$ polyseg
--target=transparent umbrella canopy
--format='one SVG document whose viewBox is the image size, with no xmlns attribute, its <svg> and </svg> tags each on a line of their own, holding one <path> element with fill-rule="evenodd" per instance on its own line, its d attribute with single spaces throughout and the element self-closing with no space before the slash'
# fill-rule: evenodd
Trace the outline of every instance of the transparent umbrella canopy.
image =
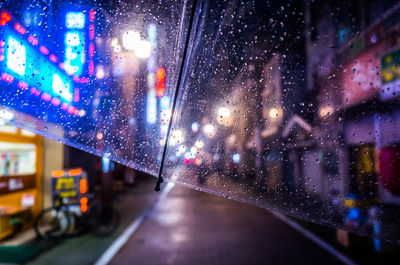
<svg viewBox="0 0 400 265">
<path fill-rule="evenodd" d="M 4 0 L 0 4 L 0 120 L 6 122 L 163 179 L 307 220 L 400 243 L 400 182 L 399 79 L 398 20 L 399 4 L 319 1 L 153 1 L 14 1 Z"/>
</svg>

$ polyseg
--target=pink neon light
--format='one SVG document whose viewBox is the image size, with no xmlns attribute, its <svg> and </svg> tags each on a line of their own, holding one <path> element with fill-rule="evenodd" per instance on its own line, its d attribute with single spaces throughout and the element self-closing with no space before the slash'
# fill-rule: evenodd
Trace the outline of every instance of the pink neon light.
<svg viewBox="0 0 400 265">
<path fill-rule="evenodd" d="M 64 64 L 63 63 L 59 63 L 59 68 L 63 70 L 64 70 Z"/>
<path fill-rule="evenodd" d="M 78 102 L 80 98 L 79 88 L 75 88 L 74 91 L 74 102 Z"/>
<path fill-rule="evenodd" d="M 69 106 L 68 110 L 67 111 L 72 114 L 75 112 L 76 108 L 72 106 Z"/>
<path fill-rule="evenodd" d="M 44 55 L 48 55 L 49 53 L 49 51 L 46 47 L 42 46 L 40 48 L 40 52 L 44 54 Z"/>
<path fill-rule="evenodd" d="M 74 115 L 78 115 L 79 111 L 78 109 L 75 109 Z"/>
<path fill-rule="evenodd" d="M 4 73 L 1 75 L 1 79 L 9 83 L 12 83 L 14 79 L 14 77 L 6 73 Z"/>
<path fill-rule="evenodd" d="M 35 96 L 39 96 L 40 95 L 40 91 L 35 88 L 37 87 L 35 87 L 31 89 L 31 93 L 35 95 Z"/>
<path fill-rule="evenodd" d="M 92 8 L 89 12 L 89 18 L 90 22 L 94 22 L 95 20 L 96 11 L 93 9 Z"/>
<path fill-rule="evenodd" d="M 0 55 L 0 61 L 3 61 L 5 59 L 4 55 Z"/>
<path fill-rule="evenodd" d="M 37 46 L 39 42 L 36 38 L 31 35 L 28 37 L 28 40 L 32 45 Z"/>
<path fill-rule="evenodd" d="M 93 60 L 89 60 L 89 64 L 88 69 L 89 75 L 93 75 L 94 73 L 94 61 Z"/>
<path fill-rule="evenodd" d="M 61 106 L 62 109 L 66 110 L 68 107 L 69 106 L 65 103 L 62 103 Z"/>
<path fill-rule="evenodd" d="M 84 77 L 80 78 L 76 75 L 74 75 L 73 78 L 74 81 L 78 83 L 84 84 L 88 83 L 89 79 Z"/>
<path fill-rule="evenodd" d="M 89 38 L 90 40 L 94 40 L 95 36 L 95 28 L 93 24 L 90 24 L 89 27 Z"/>
<path fill-rule="evenodd" d="M 89 47 L 89 57 L 92 58 L 94 57 L 95 49 L 94 43 L 92 42 L 90 42 Z"/>
<path fill-rule="evenodd" d="M 40 94 L 40 91 L 38 90 L 34 87 L 33 88 L 32 87 L 30 91 L 31 93 L 32 94 L 33 94 L 37 96 L 41 95 Z"/>
<path fill-rule="evenodd" d="M 0 42 L 0 47 L 4 47 L 5 45 L 5 41 L 3 40 L 1 41 Z"/>
<path fill-rule="evenodd" d="M 16 23 L 14 27 L 14 29 L 18 32 L 23 35 L 24 34 L 26 33 L 26 29 L 21 25 L 22 24 Z"/>
<path fill-rule="evenodd" d="M 18 87 L 24 90 L 27 90 L 28 88 L 28 84 L 22 81 L 21 80 L 18 84 Z"/>
<path fill-rule="evenodd" d="M 53 54 L 52 53 L 49 57 L 49 58 L 52 62 L 57 63 L 58 62 L 58 58 Z"/>
<path fill-rule="evenodd" d="M 58 98 L 52 98 L 51 103 L 56 106 L 59 106 L 61 102 Z"/>
<path fill-rule="evenodd" d="M 0 48 L 0 54 L 3 54 L 4 52 L 4 48 Z"/>
<path fill-rule="evenodd" d="M 47 94 L 48 93 L 43 93 L 41 97 L 42 99 L 46 101 L 50 101 L 51 99 L 51 95 Z"/>
</svg>

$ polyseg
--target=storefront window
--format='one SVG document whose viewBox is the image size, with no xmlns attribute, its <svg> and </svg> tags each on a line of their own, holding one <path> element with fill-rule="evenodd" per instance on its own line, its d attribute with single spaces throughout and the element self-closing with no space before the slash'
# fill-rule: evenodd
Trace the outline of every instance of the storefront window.
<svg viewBox="0 0 400 265">
<path fill-rule="evenodd" d="M 12 143 L 4 142 L 0 142 L 0 176 L 30 175 L 36 173 L 36 146 L 32 144 Z"/>
</svg>

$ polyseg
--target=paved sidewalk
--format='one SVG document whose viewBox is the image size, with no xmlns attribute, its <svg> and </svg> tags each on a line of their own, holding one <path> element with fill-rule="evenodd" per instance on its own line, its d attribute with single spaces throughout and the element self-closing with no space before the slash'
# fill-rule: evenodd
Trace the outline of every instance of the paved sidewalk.
<svg viewBox="0 0 400 265">
<path fill-rule="evenodd" d="M 265 210 L 190 189 L 176 185 L 166 198 L 121 249 L 110 263 L 114 265 L 135 264 L 172 264 L 176 265 L 185 264 L 275 264 L 325 264 L 341 264 L 333 256 L 275 217 Z"/>
<path fill-rule="evenodd" d="M 157 201 L 158 195 L 154 190 L 155 179 L 150 177 L 138 183 L 137 188 L 129 189 L 115 199 L 114 205 L 120 213 L 121 217 L 121 222 L 119 227 L 113 235 L 108 237 L 100 237 L 90 234 L 86 234 L 78 237 L 68 238 L 58 243 L 55 247 L 48 250 L 29 263 L 29 265 L 73 265 L 77 264 L 82 265 L 87 265 L 94 264 L 97 260 L 119 235 L 119 234 L 125 230 L 128 225 L 141 215 Z"/>
</svg>

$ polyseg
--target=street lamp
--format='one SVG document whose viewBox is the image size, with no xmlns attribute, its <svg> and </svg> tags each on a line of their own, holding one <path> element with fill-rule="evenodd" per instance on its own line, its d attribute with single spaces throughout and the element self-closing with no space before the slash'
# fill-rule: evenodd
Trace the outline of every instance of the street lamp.
<svg viewBox="0 0 400 265">
<path fill-rule="evenodd" d="M 216 135 L 216 131 L 214 126 L 212 124 L 209 124 L 205 125 L 203 130 L 206 136 L 210 138 L 212 138 Z"/>
<path fill-rule="evenodd" d="M 217 118 L 218 123 L 222 125 L 227 127 L 232 125 L 233 123 L 233 117 L 232 117 L 230 109 L 229 109 L 226 107 L 220 107 L 217 112 L 218 116 L 218 120 Z"/>
<path fill-rule="evenodd" d="M 202 140 L 198 140 L 195 142 L 195 146 L 199 149 L 202 149 L 204 146 L 204 142 Z"/>
<path fill-rule="evenodd" d="M 170 138 L 169 143 L 169 145 L 173 146 L 179 144 L 181 144 L 184 140 L 184 138 L 183 131 L 178 129 L 178 130 L 173 131 Z"/>
<path fill-rule="evenodd" d="M 222 118 L 228 118 L 230 115 L 230 111 L 229 109 L 225 107 L 222 107 L 218 109 L 218 115 Z"/>
<path fill-rule="evenodd" d="M 279 112 L 277 108 L 271 108 L 269 111 L 269 118 L 274 119 L 276 119 L 279 114 Z"/>
</svg>

